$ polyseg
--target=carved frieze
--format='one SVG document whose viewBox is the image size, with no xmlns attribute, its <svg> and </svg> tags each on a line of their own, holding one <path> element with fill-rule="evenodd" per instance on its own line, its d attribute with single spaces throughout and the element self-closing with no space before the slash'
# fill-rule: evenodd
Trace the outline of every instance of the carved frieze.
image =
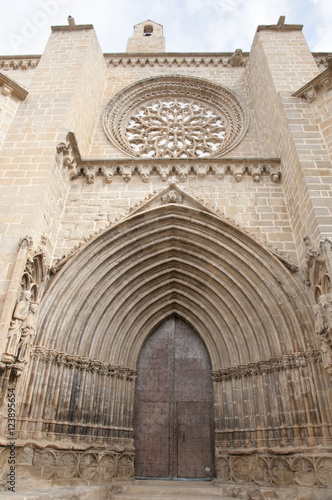
<svg viewBox="0 0 332 500">
<path fill-rule="evenodd" d="M 293 369 L 306 366 L 310 363 L 316 363 L 321 361 L 321 352 L 317 349 L 309 349 L 305 352 L 299 352 L 284 355 L 279 358 L 273 358 L 269 360 L 232 367 L 227 368 L 211 372 L 213 382 L 221 382 L 239 378 L 243 378 L 249 376 L 260 375 L 264 373 L 270 373 L 285 370 Z"/>
<path fill-rule="evenodd" d="M 55 479 L 68 479 L 79 478 L 85 480 L 93 481 L 108 480 L 113 478 L 127 480 L 133 478 L 134 474 L 134 453 L 130 451 L 125 451 L 121 452 L 115 451 L 109 451 L 94 449 L 90 449 L 87 451 L 69 451 L 58 450 L 54 448 L 34 449 L 31 467 L 33 475 L 46 480 Z"/>
<path fill-rule="evenodd" d="M 260 485 L 296 486 L 309 487 L 332 487 L 332 457 L 328 455 L 307 455 L 296 453 L 289 455 L 260 453 L 256 453 L 245 455 L 230 455 L 222 448 L 217 447 L 216 452 L 216 466 L 217 476 L 219 480 L 236 482 L 243 481 Z"/>
<path fill-rule="evenodd" d="M 316 99 L 319 96 L 331 90 L 332 88 L 332 57 L 331 55 L 326 58 L 327 69 L 326 69 L 316 77 L 309 82 L 291 95 L 294 97 L 299 97 L 310 103 Z"/>
<path fill-rule="evenodd" d="M 73 369 L 83 370 L 119 379 L 132 381 L 136 379 L 137 375 L 137 371 L 103 362 L 79 356 L 41 347 L 35 347 L 32 347 L 30 355 L 32 359 L 38 359 L 43 362 L 57 365 L 61 365 Z"/>
<path fill-rule="evenodd" d="M 174 182 L 186 182 L 187 178 L 196 176 L 198 180 L 203 180 L 209 175 L 214 176 L 219 180 L 223 179 L 225 175 L 232 175 L 236 182 L 240 182 L 244 176 L 250 176 L 254 182 L 260 182 L 269 178 L 273 183 L 277 183 L 281 180 L 280 159 L 265 159 L 255 158 L 251 159 L 193 158 L 183 159 L 179 158 L 171 159 L 148 159 L 118 160 L 109 160 L 105 162 L 98 160 L 84 160 L 80 157 L 74 135 L 70 133 L 67 140 L 57 145 L 57 160 L 64 168 L 68 168 L 70 178 L 74 179 L 84 175 L 88 184 L 94 183 L 97 176 L 103 176 L 105 183 L 111 183 L 115 177 L 121 177 L 124 182 L 130 182 L 134 176 L 139 176 L 142 182 L 149 183 L 153 175 L 159 175 L 164 183 L 174 177 Z"/>
<path fill-rule="evenodd" d="M 17 70 L 22 69 L 20 70 L 34 69 L 37 67 L 40 59 L 40 57 L 36 57 L 32 58 L 28 58 L 24 59 L 20 58 L 14 58 L 10 59 L 6 58 L 0 59 L 0 69 L 5 71 L 10 70 Z"/>
<path fill-rule="evenodd" d="M 187 67 L 231 67 L 245 66 L 247 62 L 249 54 L 241 51 L 241 64 L 237 66 L 233 64 L 233 53 L 209 54 L 196 55 L 194 56 L 189 54 L 185 56 L 176 53 L 172 54 L 162 55 L 159 54 L 146 56 L 127 54 L 114 54 L 105 56 L 107 65 L 111 67 L 129 67 L 127 66 L 136 67 Z"/>
</svg>

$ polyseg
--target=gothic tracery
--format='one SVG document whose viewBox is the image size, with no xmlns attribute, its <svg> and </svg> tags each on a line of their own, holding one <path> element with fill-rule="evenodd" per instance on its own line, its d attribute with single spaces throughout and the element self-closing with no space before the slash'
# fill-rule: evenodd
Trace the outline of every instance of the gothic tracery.
<svg viewBox="0 0 332 500">
<path fill-rule="evenodd" d="M 143 156 L 152 157 L 202 157 L 217 153 L 220 149 L 224 140 L 226 129 L 225 119 L 219 115 L 217 111 L 192 100 L 165 99 L 152 102 L 136 110 L 130 118 L 126 130 L 126 134 L 129 146 L 136 152 Z"/>
<path fill-rule="evenodd" d="M 157 158 L 198 158 L 222 156 L 235 147 L 242 139 L 248 128 L 248 117 L 241 103 L 235 94 L 226 88 L 203 79 L 168 75 L 140 81 L 127 87 L 113 97 L 106 108 L 104 115 L 104 130 L 108 138 L 115 146 L 131 156 Z"/>
</svg>

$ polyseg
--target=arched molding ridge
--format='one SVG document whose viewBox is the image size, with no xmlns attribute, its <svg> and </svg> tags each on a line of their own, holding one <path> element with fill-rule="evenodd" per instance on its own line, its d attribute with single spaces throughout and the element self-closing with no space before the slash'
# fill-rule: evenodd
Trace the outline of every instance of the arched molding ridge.
<svg viewBox="0 0 332 500">
<path fill-rule="evenodd" d="M 53 278 L 42 303 L 37 336 L 37 345 L 135 369 L 140 350 L 148 334 L 168 314 L 178 314 L 197 330 L 208 349 L 213 371 L 305 350 L 314 343 L 312 319 L 305 292 L 297 280 L 273 254 L 248 235 L 211 213 L 181 204 L 170 203 L 132 215 L 120 224 L 106 231 L 87 245 Z"/>
</svg>

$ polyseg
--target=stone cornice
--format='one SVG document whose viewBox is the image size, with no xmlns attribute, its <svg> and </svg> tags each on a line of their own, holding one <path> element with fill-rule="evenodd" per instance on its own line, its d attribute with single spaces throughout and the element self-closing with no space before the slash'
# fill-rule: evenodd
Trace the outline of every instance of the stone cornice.
<svg viewBox="0 0 332 500">
<path fill-rule="evenodd" d="M 129 66 L 193 66 L 222 66 L 226 67 L 230 66 L 228 62 L 233 53 L 231 52 L 211 52 L 183 53 L 168 52 L 164 53 L 135 53 L 131 54 L 123 53 L 104 53 L 105 62 L 111 67 L 122 66 L 124 67 Z M 10 56 L 0 56 L 0 67 L 4 70 L 15 70 L 19 69 L 23 70 L 36 68 L 41 58 L 41 55 L 16 55 Z M 319 67 L 326 64 L 325 60 L 329 53 L 317 52 L 313 52 L 312 55 Z M 245 63 L 250 55 L 249 52 L 241 52 Z M 64 27 L 69 31 L 69 26 Z"/>
<path fill-rule="evenodd" d="M 320 71 L 323 71 L 330 66 L 328 62 L 330 54 L 331 55 L 330 53 L 318 52 L 313 52 L 312 55 Z"/>
<path fill-rule="evenodd" d="M 31 351 L 30 356 L 33 359 L 37 359 L 43 362 L 49 363 L 60 366 L 61 365 L 71 369 L 75 368 L 81 370 L 96 373 L 114 378 L 127 380 L 131 381 L 136 379 L 137 375 L 137 371 L 96 360 L 67 353 L 41 347 L 34 346 Z"/>
<path fill-rule="evenodd" d="M 10 70 L 15 70 L 22 69 L 20 70 L 35 69 L 40 61 L 41 56 L 31 55 L 25 56 L 4 56 L 0 57 L 0 67 L 3 71 Z"/>
<path fill-rule="evenodd" d="M 271 358 L 270 360 L 262 361 L 255 363 L 250 363 L 246 365 L 240 365 L 235 367 L 231 367 L 211 372 L 213 381 L 217 382 L 221 382 L 255 375 L 259 375 L 302 367 L 306 366 L 310 363 L 314 363 L 321 362 L 321 355 L 319 349 L 309 349 L 305 352 L 297 352 L 284 355 L 278 358 Z"/>
<path fill-rule="evenodd" d="M 303 99 L 310 103 L 314 100 L 320 95 L 324 94 L 332 89 L 332 67 L 329 67 L 309 82 L 294 93 L 293 92 L 292 97 L 298 97 Z"/>
<path fill-rule="evenodd" d="M 1 93 L 7 96 L 11 94 L 20 99 L 20 100 L 24 100 L 27 96 L 28 95 L 28 91 L 16 82 L 7 76 L 0 72 L 0 81 Z"/>
<path fill-rule="evenodd" d="M 218 53 L 214 52 L 190 53 L 181 53 L 167 52 L 165 53 L 108 53 L 104 54 L 107 65 L 112 67 L 121 66 L 139 66 L 143 67 L 148 66 L 162 66 L 175 67 L 179 66 L 186 67 L 197 67 L 202 66 L 206 67 L 210 66 L 214 67 L 219 66 L 234 66 L 232 59 L 233 53 L 231 52 Z M 246 64 L 249 56 L 249 52 L 241 52 L 242 59 L 239 67 L 244 67 Z"/>
<path fill-rule="evenodd" d="M 104 177 L 105 182 L 110 183 L 114 176 L 121 176 L 125 182 L 130 181 L 133 175 L 140 175 L 143 182 L 149 182 L 150 175 L 155 174 L 160 175 L 163 181 L 175 176 L 179 177 L 180 182 L 184 182 L 189 175 L 195 175 L 199 178 L 203 178 L 207 175 L 213 174 L 220 180 L 227 174 L 231 174 L 237 182 L 241 181 L 244 175 L 250 175 L 254 182 L 260 182 L 264 177 L 269 176 L 271 181 L 276 183 L 280 181 L 281 175 L 279 158 L 259 158 L 255 157 L 233 158 L 181 158 L 177 159 L 159 158 L 151 159 L 147 158 L 115 159 L 82 159 L 77 144 L 74 134 L 70 131 L 65 142 L 58 144 L 57 149 L 58 162 L 68 169 L 71 180 L 84 174 L 87 183 L 92 184 L 98 174 Z"/>
</svg>

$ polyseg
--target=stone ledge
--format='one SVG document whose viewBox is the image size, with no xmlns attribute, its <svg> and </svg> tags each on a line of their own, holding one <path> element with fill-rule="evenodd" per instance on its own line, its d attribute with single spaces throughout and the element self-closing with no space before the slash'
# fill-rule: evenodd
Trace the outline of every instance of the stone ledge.
<svg viewBox="0 0 332 500">
<path fill-rule="evenodd" d="M 309 103 L 310 103 L 314 100 L 319 96 L 331 90 L 332 88 L 332 64 L 331 66 L 314 78 L 309 82 L 298 90 L 292 94 L 292 97 L 297 97 L 302 98 Z"/>
<path fill-rule="evenodd" d="M 82 159 L 80 154 L 74 132 L 69 132 L 65 142 L 59 143 L 56 149 L 57 161 L 60 166 L 68 168 L 70 179 L 75 179 L 82 175 L 86 177 L 86 183 L 93 184 L 97 175 L 103 176 L 106 183 L 111 183 L 114 176 L 120 175 L 125 182 L 129 182 L 134 174 L 140 175 L 143 182 L 149 182 L 151 174 L 159 175 L 164 182 L 177 175 L 180 181 L 184 182 L 189 174 L 195 174 L 199 178 L 204 178 L 209 174 L 213 175 L 218 179 L 223 179 L 226 174 L 230 173 L 236 182 L 240 182 L 244 175 L 250 175 L 254 182 L 259 182 L 267 175 L 273 183 L 279 183 L 281 178 L 280 158 L 263 158 L 253 157 L 235 158 L 219 157 L 201 158 L 153 158 L 97 159 Z"/>
<path fill-rule="evenodd" d="M 1 72 L 0 73 L 0 79 L 1 93 L 6 96 L 10 95 L 11 94 L 23 101 L 27 96 L 28 95 L 28 91 L 20 85 L 10 78 L 5 75 Z"/>
<path fill-rule="evenodd" d="M 243 68 L 246 66 L 249 56 L 249 52 L 243 52 L 238 49 L 237 57 L 234 59 L 235 53 L 231 52 L 215 53 L 217 52 L 187 53 L 152 53 L 144 53 L 140 52 L 136 53 L 110 53 L 104 54 L 105 59 L 109 67 L 125 66 L 138 66 L 142 67 L 149 66 L 156 66 L 197 67 L 202 66 L 206 67 L 210 66 L 215 67 L 219 66 L 228 67 L 238 67 Z"/>
</svg>

